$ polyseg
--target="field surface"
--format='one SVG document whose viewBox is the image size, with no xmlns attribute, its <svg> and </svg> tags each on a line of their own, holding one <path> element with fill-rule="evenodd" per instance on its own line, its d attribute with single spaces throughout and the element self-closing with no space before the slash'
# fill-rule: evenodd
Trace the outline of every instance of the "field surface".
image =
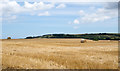
<svg viewBox="0 0 120 71">
<path fill-rule="evenodd" d="M 113 41 L 105 40 L 97 41 L 87 40 L 87 42 L 85 43 L 80 43 L 80 40 L 82 39 L 12 39 L 8 40 L 4 39 L 3 41 L 2 39 L 2 63 L 3 69 L 9 68 L 20 69 L 117 69 L 118 67 L 118 43 L 117 41 Z"/>
</svg>

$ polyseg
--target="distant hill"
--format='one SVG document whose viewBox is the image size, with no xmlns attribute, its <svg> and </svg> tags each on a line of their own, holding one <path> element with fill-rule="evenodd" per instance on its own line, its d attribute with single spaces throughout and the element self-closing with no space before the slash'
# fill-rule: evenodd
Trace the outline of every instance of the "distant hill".
<svg viewBox="0 0 120 71">
<path fill-rule="evenodd" d="M 93 33 L 89 34 L 48 34 L 40 36 L 32 36 L 34 37 L 30 36 L 25 38 L 25 39 L 29 39 L 40 38 L 82 38 L 86 39 L 97 40 L 95 41 L 100 40 L 120 40 L 120 34 L 116 33 Z"/>
</svg>

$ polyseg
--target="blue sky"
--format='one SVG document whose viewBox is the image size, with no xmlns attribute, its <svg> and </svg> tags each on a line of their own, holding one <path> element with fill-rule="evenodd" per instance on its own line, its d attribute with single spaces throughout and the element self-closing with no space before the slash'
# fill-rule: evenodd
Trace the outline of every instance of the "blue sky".
<svg viewBox="0 0 120 71">
<path fill-rule="evenodd" d="M 35 36 L 47 34 L 60 33 L 69 33 L 73 34 L 88 33 L 100 33 L 104 32 L 104 33 L 108 32 L 117 33 L 118 31 L 118 17 L 117 11 L 118 13 L 117 7 L 117 3 L 94 3 L 90 2 L 88 3 L 68 2 L 64 3 L 64 2 L 55 3 L 43 2 L 29 3 L 31 2 L 18 2 L 20 3 L 13 1 L 14 2 L 9 1 L 3 5 L 3 13 L 2 20 L 3 18 L 2 25 L 2 38 L 6 38 L 9 36 L 13 38 L 24 38 L 28 36 Z"/>
</svg>

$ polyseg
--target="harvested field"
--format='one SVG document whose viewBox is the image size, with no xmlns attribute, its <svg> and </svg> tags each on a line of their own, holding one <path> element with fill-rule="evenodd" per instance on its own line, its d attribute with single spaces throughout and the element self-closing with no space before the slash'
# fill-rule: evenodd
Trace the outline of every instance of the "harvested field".
<svg viewBox="0 0 120 71">
<path fill-rule="evenodd" d="M 80 39 L 11 39 L 9 40 L 5 39 L 3 40 L 2 41 L 2 61 L 3 69 L 9 68 L 18 69 L 117 69 L 118 67 L 118 41 L 113 41 L 103 40 L 97 41 L 87 40 L 87 42 L 85 43 L 80 43 Z"/>
</svg>

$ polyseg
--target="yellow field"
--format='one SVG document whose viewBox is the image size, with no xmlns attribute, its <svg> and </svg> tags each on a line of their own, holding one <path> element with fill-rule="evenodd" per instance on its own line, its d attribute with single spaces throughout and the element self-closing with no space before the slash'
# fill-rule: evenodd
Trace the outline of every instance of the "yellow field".
<svg viewBox="0 0 120 71">
<path fill-rule="evenodd" d="M 9 40 L 2 40 L 2 61 L 3 69 L 8 68 L 12 68 L 17 69 L 15 68 L 22 69 L 117 69 L 118 67 L 118 42 L 116 41 L 107 41 L 100 40 L 102 41 L 97 41 L 87 40 L 87 42 L 85 43 L 80 43 L 80 39 L 13 39 Z"/>
</svg>

